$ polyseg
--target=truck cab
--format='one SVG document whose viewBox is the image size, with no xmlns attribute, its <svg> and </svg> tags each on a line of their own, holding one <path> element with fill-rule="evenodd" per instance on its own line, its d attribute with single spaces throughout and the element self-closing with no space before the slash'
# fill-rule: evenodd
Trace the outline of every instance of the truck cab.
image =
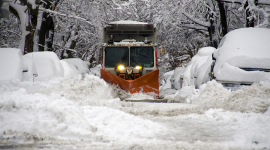
<svg viewBox="0 0 270 150">
<path fill-rule="evenodd" d="M 132 93 L 135 92 L 130 91 L 130 87 L 128 88 L 122 88 L 122 83 L 127 83 L 130 85 L 136 84 L 136 88 L 144 89 L 142 91 L 144 92 L 149 91 L 144 88 L 146 86 L 152 87 L 152 82 L 156 82 L 158 85 L 158 67 L 157 58 L 159 55 L 157 50 L 156 37 L 156 30 L 152 24 L 148 24 L 139 22 L 125 22 L 114 22 L 107 25 L 104 29 L 103 40 L 103 44 L 101 52 L 101 78 L 110 83 L 119 85 L 122 89 L 128 90 Z M 157 80 L 153 81 L 155 79 L 147 79 L 147 81 L 144 80 L 143 82 L 148 84 L 142 85 L 136 81 L 136 80 L 145 76 L 153 74 L 153 72 L 157 72 L 153 75 L 157 76 Z M 111 80 L 118 80 L 120 78 L 127 81 L 115 82 Z M 158 90 L 158 86 L 155 85 L 154 89 Z M 110 74 L 110 76 L 105 77 L 105 73 L 106 75 Z"/>
</svg>

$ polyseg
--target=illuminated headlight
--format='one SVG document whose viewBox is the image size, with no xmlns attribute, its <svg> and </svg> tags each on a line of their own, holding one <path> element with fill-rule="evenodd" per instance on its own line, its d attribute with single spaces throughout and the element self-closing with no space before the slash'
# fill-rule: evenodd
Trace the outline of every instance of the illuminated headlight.
<svg viewBox="0 0 270 150">
<path fill-rule="evenodd" d="M 123 65 L 119 65 L 117 68 L 120 70 L 123 70 L 125 67 Z"/>
<path fill-rule="evenodd" d="M 140 66 L 136 66 L 135 69 L 138 70 L 142 69 L 142 67 Z"/>
</svg>

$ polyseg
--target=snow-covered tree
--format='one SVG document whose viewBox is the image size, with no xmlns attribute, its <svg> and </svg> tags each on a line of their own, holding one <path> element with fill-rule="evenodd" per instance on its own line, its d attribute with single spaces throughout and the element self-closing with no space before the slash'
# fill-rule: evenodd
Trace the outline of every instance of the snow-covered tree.
<svg viewBox="0 0 270 150">
<path fill-rule="evenodd" d="M 34 41 L 34 35 L 37 24 L 38 13 L 39 5 L 40 1 L 38 0 L 10 0 L 12 1 L 8 1 L 9 5 L 9 9 L 11 13 L 15 15 L 20 21 L 20 28 L 22 33 L 21 37 L 21 41 L 19 47 L 19 48 L 23 50 L 24 53 L 32 52 L 33 51 Z"/>
<path fill-rule="evenodd" d="M 3 35 L 1 35 L 1 41 L 17 46 L 26 52 L 49 50 L 56 52 L 60 58 L 78 57 L 91 62 L 97 62 L 98 54 L 101 46 L 103 29 L 109 22 L 123 20 L 130 20 L 146 22 L 155 24 L 158 34 L 158 43 L 161 48 L 165 48 L 167 54 L 162 54 L 163 62 L 169 62 L 171 69 L 189 61 L 198 51 L 200 47 L 212 45 L 216 47 L 223 36 L 228 32 L 234 29 L 248 26 L 263 27 L 270 27 L 269 22 L 270 12 L 269 10 L 270 4 L 269 0 L 172 0 L 77 0 L 10 0 L 8 2 L 11 14 L 9 19 L 1 19 L 1 28 Z M 18 23 L 20 24 L 20 31 L 18 31 Z M 16 22 L 15 16 L 18 18 Z M 22 40 L 18 43 L 18 39 Z"/>
</svg>

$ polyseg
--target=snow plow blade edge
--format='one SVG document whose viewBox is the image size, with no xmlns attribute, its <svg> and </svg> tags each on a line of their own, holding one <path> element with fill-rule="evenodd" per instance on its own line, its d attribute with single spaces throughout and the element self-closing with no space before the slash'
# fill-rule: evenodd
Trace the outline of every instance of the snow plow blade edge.
<svg viewBox="0 0 270 150">
<path fill-rule="evenodd" d="M 137 93 L 141 91 L 141 92 L 145 93 L 149 93 L 154 92 L 158 97 L 159 93 L 159 70 L 157 69 L 136 79 L 134 80 L 125 80 L 109 72 L 102 69 L 100 70 L 101 78 L 103 79 L 107 82 L 111 84 L 115 84 L 120 86 L 121 89 L 128 91 L 131 93 Z"/>
</svg>

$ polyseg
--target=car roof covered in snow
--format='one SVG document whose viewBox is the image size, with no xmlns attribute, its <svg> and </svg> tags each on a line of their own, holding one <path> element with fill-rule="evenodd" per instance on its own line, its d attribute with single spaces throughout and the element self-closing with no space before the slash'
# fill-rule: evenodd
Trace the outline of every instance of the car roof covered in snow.
<svg viewBox="0 0 270 150">
<path fill-rule="evenodd" d="M 234 61 L 232 65 L 238 66 L 240 62 L 241 63 L 245 62 L 246 66 L 250 65 L 254 65 L 254 61 L 252 63 L 250 58 L 255 59 L 270 59 L 270 50 L 269 52 L 270 44 L 270 29 L 262 28 L 244 28 L 240 29 L 237 29 L 230 32 L 223 38 L 219 45 L 218 50 L 214 53 L 214 57 L 218 59 L 217 60 L 216 66 L 220 66 L 226 62 L 231 61 L 233 60 L 231 58 L 235 57 Z M 266 63 L 261 64 L 262 65 Z"/>
</svg>

